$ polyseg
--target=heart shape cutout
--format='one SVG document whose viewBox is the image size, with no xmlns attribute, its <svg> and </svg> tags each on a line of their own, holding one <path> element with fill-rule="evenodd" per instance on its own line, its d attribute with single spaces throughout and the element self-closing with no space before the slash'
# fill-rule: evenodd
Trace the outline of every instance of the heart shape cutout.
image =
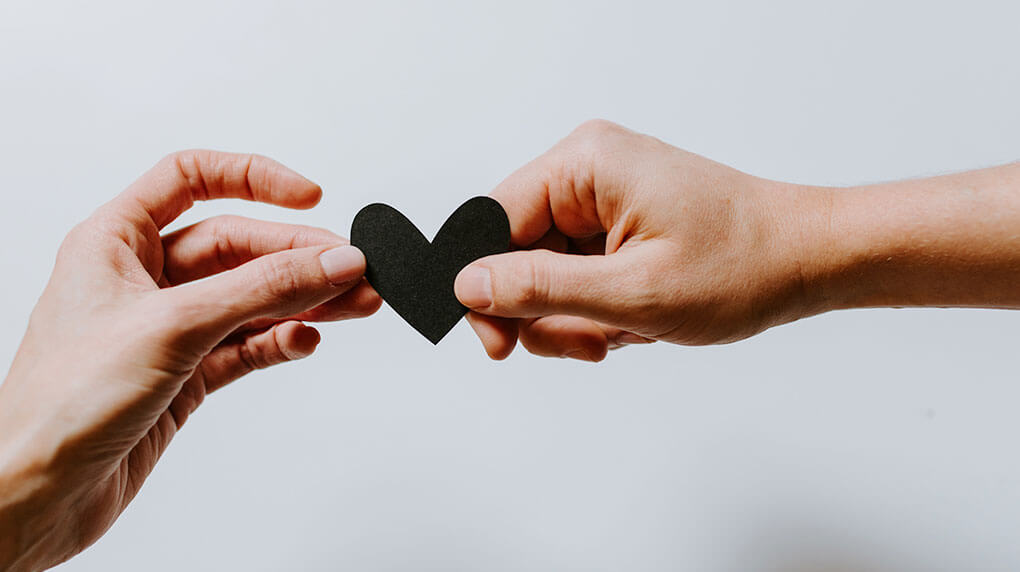
<svg viewBox="0 0 1020 572">
<path fill-rule="evenodd" d="M 430 243 L 417 227 L 398 211 L 389 205 L 377 203 L 366 206 L 355 216 L 351 231 L 351 244 L 363 251 L 367 262 L 366 278 L 380 295 L 405 321 L 434 344 L 438 343 L 468 311 L 457 299 L 453 287 L 456 276 L 467 264 L 485 256 L 507 252 L 510 247 L 510 224 L 506 213 L 498 202 L 488 197 L 475 197 L 462 204 L 446 221 Z"/>
</svg>

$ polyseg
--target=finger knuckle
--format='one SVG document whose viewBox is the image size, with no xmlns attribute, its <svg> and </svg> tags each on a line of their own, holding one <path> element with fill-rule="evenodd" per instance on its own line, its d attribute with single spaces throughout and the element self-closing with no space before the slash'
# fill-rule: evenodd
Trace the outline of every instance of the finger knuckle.
<svg viewBox="0 0 1020 572">
<path fill-rule="evenodd" d="M 190 179 L 196 175 L 196 166 L 201 163 L 204 152 L 196 149 L 187 149 L 172 152 L 164 156 L 156 165 L 176 172 L 186 179 Z"/>
<path fill-rule="evenodd" d="M 612 134 L 623 128 L 620 125 L 608 120 L 600 118 L 587 119 L 575 129 L 574 133 L 586 137 L 598 137 Z"/>
<path fill-rule="evenodd" d="M 514 285 L 508 298 L 508 304 L 512 307 L 526 312 L 535 309 L 540 306 L 547 300 L 549 288 L 548 279 L 549 275 L 547 258 L 537 253 L 522 258 L 522 264 L 514 265 L 511 270 L 510 282 Z"/>
<path fill-rule="evenodd" d="M 88 242 L 93 232 L 87 220 L 74 226 L 66 235 L 60 245 L 57 256 L 59 260 L 74 255 L 80 245 L 84 243 Z"/>
<path fill-rule="evenodd" d="M 605 163 L 612 159 L 615 153 L 619 152 L 622 146 L 621 137 L 630 132 L 618 124 L 602 119 L 593 119 L 582 124 L 573 132 L 569 138 L 577 163 L 591 167 Z"/>
<path fill-rule="evenodd" d="M 273 299 L 287 305 L 295 303 L 299 300 L 301 292 L 301 282 L 298 277 L 299 271 L 294 261 L 278 257 L 268 257 L 258 265 L 259 279 L 265 291 Z"/>
<path fill-rule="evenodd" d="M 244 235 L 240 231 L 248 219 L 237 215 L 218 215 L 199 223 L 215 240 L 217 244 L 230 244 L 232 237 Z"/>
<path fill-rule="evenodd" d="M 258 159 L 256 155 L 228 153 L 202 149 L 191 149 L 174 152 L 165 157 L 162 162 L 165 169 L 178 178 L 190 189 L 192 196 L 195 200 L 207 200 L 219 194 L 229 182 L 237 181 L 246 186 L 244 192 L 249 198 L 252 194 L 249 181 L 253 163 Z"/>
<path fill-rule="evenodd" d="M 208 191 L 204 174 L 201 166 L 206 160 L 208 152 L 195 149 L 189 149 L 172 152 L 164 157 L 156 166 L 166 171 L 184 183 L 196 199 L 203 199 L 208 197 Z"/>
<path fill-rule="evenodd" d="M 252 339 L 249 339 L 238 345 L 237 353 L 237 359 L 247 371 L 253 371 L 267 368 L 269 365 L 265 359 L 264 353 Z"/>
<path fill-rule="evenodd" d="M 574 130 L 571 136 L 584 147 L 591 149 L 597 149 L 611 142 L 619 135 L 625 131 L 623 127 L 610 121 L 602 119 L 591 119 L 583 123 Z"/>
<path fill-rule="evenodd" d="M 219 227 L 225 229 L 233 229 L 243 224 L 249 220 L 245 217 L 239 215 L 227 214 L 222 214 L 206 219 L 205 223 L 213 227 Z"/>
<path fill-rule="evenodd" d="M 221 215 L 209 219 L 204 223 L 210 235 L 210 242 L 213 247 L 213 252 L 216 259 L 224 268 L 234 268 L 242 262 L 242 258 L 236 251 L 232 237 L 236 235 L 236 229 L 243 224 L 244 218 L 234 215 Z"/>
<path fill-rule="evenodd" d="M 156 164 L 157 167 L 173 168 L 178 168 L 183 163 L 188 161 L 184 159 L 191 154 L 191 150 L 177 150 L 164 155 Z"/>
<path fill-rule="evenodd" d="M 274 328 L 262 335 L 249 338 L 239 346 L 239 358 L 248 370 L 265 369 L 277 364 L 290 361 L 277 336 L 278 330 Z"/>
</svg>

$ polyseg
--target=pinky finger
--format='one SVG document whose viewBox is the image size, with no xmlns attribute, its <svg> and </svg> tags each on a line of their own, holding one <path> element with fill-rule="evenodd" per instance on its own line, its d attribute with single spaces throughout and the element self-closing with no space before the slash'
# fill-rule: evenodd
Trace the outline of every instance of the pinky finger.
<svg viewBox="0 0 1020 572">
<path fill-rule="evenodd" d="M 263 331 L 246 333 L 227 340 L 206 356 L 201 365 L 204 376 L 206 394 L 210 393 L 253 371 L 308 357 L 313 353 L 321 339 L 317 330 L 298 321 L 287 321 L 275 325 Z"/>
</svg>

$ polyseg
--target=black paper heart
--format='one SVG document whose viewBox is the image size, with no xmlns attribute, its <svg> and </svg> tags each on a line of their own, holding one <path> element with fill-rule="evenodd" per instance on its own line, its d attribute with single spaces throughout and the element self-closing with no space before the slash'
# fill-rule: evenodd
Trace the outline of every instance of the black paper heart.
<svg viewBox="0 0 1020 572">
<path fill-rule="evenodd" d="M 351 244 L 361 249 L 367 260 L 366 278 L 385 301 L 414 328 L 434 344 L 438 343 L 466 313 L 467 309 L 455 297 L 453 285 L 458 272 L 473 261 L 483 257 L 508 251 L 510 246 L 510 227 L 507 215 L 499 203 L 489 197 L 475 197 L 462 204 L 446 221 L 431 242 L 401 213 L 388 205 L 377 203 L 366 206 L 355 216 L 351 231 Z"/>
</svg>

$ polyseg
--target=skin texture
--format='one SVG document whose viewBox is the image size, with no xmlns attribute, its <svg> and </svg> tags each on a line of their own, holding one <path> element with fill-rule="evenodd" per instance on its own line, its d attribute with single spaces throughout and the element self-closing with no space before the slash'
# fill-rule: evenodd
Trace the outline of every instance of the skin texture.
<svg viewBox="0 0 1020 572">
<path fill-rule="evenodd" d="M 518 339 L 530 353 L 600 362 L 612 348 L 658 340 L 685 345 L 719 344 L 740 340 L 774 326 L 833 309 L 872 306 L 925 306 L 1020 307 L 1020 174 L 1019 164 L 943 177 L 847 189 L 792 185 L 754 177 L 608 122 L 588 121 L 547 152 L 504 180 L 491 194 L 508 212 L 516 252 L 485 258 L 463 269 L 455 283 L 456 296 L 471 309 L 468 318 L 491 358 L 503 359 L 512 352 Z"/>
<path fill-rule="evenodd" d="M 754 177 L 605 121 L 591 121 L 505 180 L 492 194 L 508 212 L 515 252 L 485 258 L 463 269 L 454 286 L 459 299 L 473 310 L 467 316 L 491 358 L 504 359 L 519 341 L 533 354 L 600 361 L 609 349 L 659 340 L 691 345 L 733 342 L 786 322 L 834 309 L 883 306 L 1020 307 L 1020 164 L 927 179 L 843 189 L 791 185 Z M 297 208 L 312 208 L 322 195 L 319 187 L 273 161 L 256 156 L 194 151 L 172 155 L 69 233 L 0 395 L 0 570 L 40 570 L 68 559 L 101 537 L 133 497 L 176 432 L 207 394 L 254 370 L 308 356 L 320 341 L 318 333 L 303 322 L 355 318 L 372 314 L 382 302 L 363 279 L 364 257 L 345 240 L 325 230 L 221 216 L 166 235 L 161 230 L 197 200 L 233 197 Z"/>
<path fill-rule="evenodd" d="M 0 570 L 39 570 L 66 560 L 98 540 L 131 501 L 178 430 L 209 393 L 254 370 L 309 356 L 319 342 L 319 333 L 302 322 L 336 320 L 372 315 L 382 302 L 362 278 L 365 258 L 342 238 L 325 230 L 231 217 L 212 218 L 165 236 L 160 231 L 197 200 L 240 198 L 300 209 L 313 207 L 321 197 L 321 188 L 281 165 L 258 156 L 192 151 L 167 157 L 124 192 L 70 232 L 59 252 L 53 275 L 31 317 L 28 330 L 0 394 Z"/>
</svg>

